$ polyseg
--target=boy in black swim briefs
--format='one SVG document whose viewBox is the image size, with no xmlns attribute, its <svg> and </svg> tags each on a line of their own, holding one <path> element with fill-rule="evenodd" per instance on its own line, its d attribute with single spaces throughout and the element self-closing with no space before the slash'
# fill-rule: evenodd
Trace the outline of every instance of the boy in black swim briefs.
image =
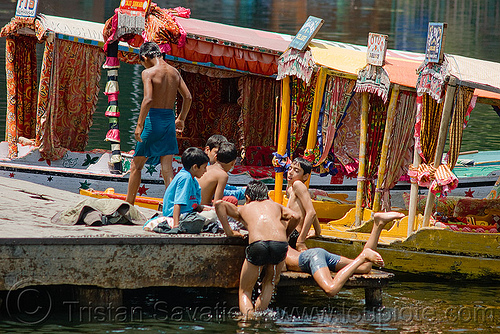
<svg viewBox="0 0 500 334">
<path fill-rule="evenodd" d="M 245 317 L 252 316 L 255 311 L 265 310 L 268 306 L 275 286 L 278 282 L 285 263 L 288 247 L 287 239 L 298 223 L 299 219 L 299 214 L 269 199 L 266 185 L 260 181 L 250 181 L 245 192 L 246 204 L 238 207 L 231 203 L 219 200 L 215 204 L 217 215 L 223 226 L 227 236 L 242 236 L 237 232 L 230 229 L 227 217 L 230 216 L 242 222 L 247 228 L 250 243 L 246 250 L 246 258 L 242 267 L 240 278 L 239 297 L 239 308 Z M 253 306 L 251 298 L 253 289 L 262 269 L 265 270 L 261 293 Z"/>
</svg>

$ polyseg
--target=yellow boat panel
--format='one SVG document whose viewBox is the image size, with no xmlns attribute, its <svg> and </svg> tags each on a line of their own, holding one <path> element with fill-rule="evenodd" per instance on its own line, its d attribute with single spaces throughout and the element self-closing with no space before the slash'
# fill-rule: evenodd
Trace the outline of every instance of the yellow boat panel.
<svg viewBox="0 0 500 334">
<path fill-rule="evenodd" d="M 348 194 L 328 194 L 329 197 L 336 201 L 322 201 L 312 200 L 313 205 L 317 215 L 318 219 L 322 220 L 329 219 L 339 219 L 345 216 L 347 212 L 355 206 L 352 202 L 347 200 Z M 283 205 L 287 205 L 288 201 L 285 190 L 283 193 Z M 269 192 L 269 198 L 274 198 L 274 189 Z"/>
</svg>

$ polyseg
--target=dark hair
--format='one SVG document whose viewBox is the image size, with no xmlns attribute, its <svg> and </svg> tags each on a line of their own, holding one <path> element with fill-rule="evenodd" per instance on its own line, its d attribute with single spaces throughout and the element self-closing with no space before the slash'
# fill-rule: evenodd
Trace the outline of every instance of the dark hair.
<svg viewBox="0 0 500 334">
<path fill-rule="evenodd" d="M 221 162 L 222 163 L 229 163 L 235 160 L 237 156 L 237 151 L 236 147 L 233 143 L 229 142 L 224 142 L 220 144 L 219 149 L 217 155 L 217 161 Z"/>
<path fill-rule="evenodd" d="M 261 181 L 255 180 L 253 180 L 249 182 L 245 191 L 245 195 L 251 200 L 249 201 L 261 201 L 269 199 L 267 186 Z"/>
<path fill-rule="evenodd" d="M 304 158 L 300 157 L 298 157 L 293 160 L 293 163 L 298 163 L 303 170 L 304 172 L 304 174 L 310 174 L 312 170 L 312 163 Z"/>
<path fill-rule="evenodd" d="M 215 134 L 208 138 L 207 143 L 206 141 L 205 147 L 207 147 L 208 146 L 211 151 L 214 148 L 219 148 L 221 143 L 226 142 L 227 142 L 227 138 L 225 136 L 217 134 Z"/>
<path fill-rule="evenodd" d="M 139 52 L 140 57 L 146 57 L 151 59 L 155 58 L 163 56 L 162 55 L 162 53 L 159 47 L 156 43 L 152 42 L 144 42 L 141 46 Z"/>
<path fill-rule="evenodd" d="M 190 170 L 192 166 L 196 165 L 199 167 L 204 164 L 209 162 L 209 158 L 204 151 L 199 148 L 193 147 L 188 147 L 183 153 L 181 157 L 181 161 L 184 168 L 185 169 L 189 171 Z"/>
</svg>

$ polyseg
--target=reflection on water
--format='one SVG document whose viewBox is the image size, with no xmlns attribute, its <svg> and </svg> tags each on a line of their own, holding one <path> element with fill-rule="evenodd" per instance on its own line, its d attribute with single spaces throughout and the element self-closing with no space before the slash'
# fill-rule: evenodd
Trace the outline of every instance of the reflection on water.
<svg viewBox="0 0 500 334">
<path fill-rule="evenodd" d="M 366 310 L 363 303 L 364 293 L 363 289 L 343 290 L 335 297 L 329 298 L 317 287 L 308 286 L 279 288 L 271 305 L 272 309 L 264 313 L 258 320 L 242 321 L 237 312 L 237 293 L 220 289 L 200 289 L 156 288 L 125 292 L 124 305 L 115 305 L 111 303 L 101 306 L 80 303 L 74 299 L 54 298 L 54 309 L 45 321 L 35 324 L 31 328 L 38 333 L 85 333 L 95 331 L 113 333 L 134 333 L 138 332 L 173 333 L 181 331 L 198 331 L 220 333 L 286 332 L 291 333 L 358 332 L 369 333 L 391 332 L 398 333 L 445 333 L 452 332 L 475 333 L 496 333 L 500 331 L 500 285 L 496 284 L 466 284 L 459 282 L 396 282 L 383 290 L 384 307 L 376 310 Z M 0 320 L 0 331 L 21 332 L 26 329 L 7 317 Z"/>
</svg>

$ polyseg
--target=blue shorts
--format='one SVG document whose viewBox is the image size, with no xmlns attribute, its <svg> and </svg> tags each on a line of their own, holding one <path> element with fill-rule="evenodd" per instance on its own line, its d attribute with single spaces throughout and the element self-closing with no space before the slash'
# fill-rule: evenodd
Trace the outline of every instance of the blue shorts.
<svg viewBox="0 0 500 334">
<path fill-rule="evenodd" d="M 175 114 L 173 109 L 151 108 L 150 109 L 146 118 L 143 131 L 141 135 L 142 142 L 137 142 L 135 150 L 134 156 L 155 157 L 178 154 L 178 148 L 175 125 Z"/>
<path fill-rule="evenodd" d="M 335 268 L 341 257 L 338 255 L 330 253 L 325 250 L 321 248 L 312 248 L 300 253 L 299 258 L 299 266 L 303 272 L 310 273 L 312 276 L 318 270 L 324 267 L 328 267 L 330 271 L 335 271 Z"/>
</svg>

